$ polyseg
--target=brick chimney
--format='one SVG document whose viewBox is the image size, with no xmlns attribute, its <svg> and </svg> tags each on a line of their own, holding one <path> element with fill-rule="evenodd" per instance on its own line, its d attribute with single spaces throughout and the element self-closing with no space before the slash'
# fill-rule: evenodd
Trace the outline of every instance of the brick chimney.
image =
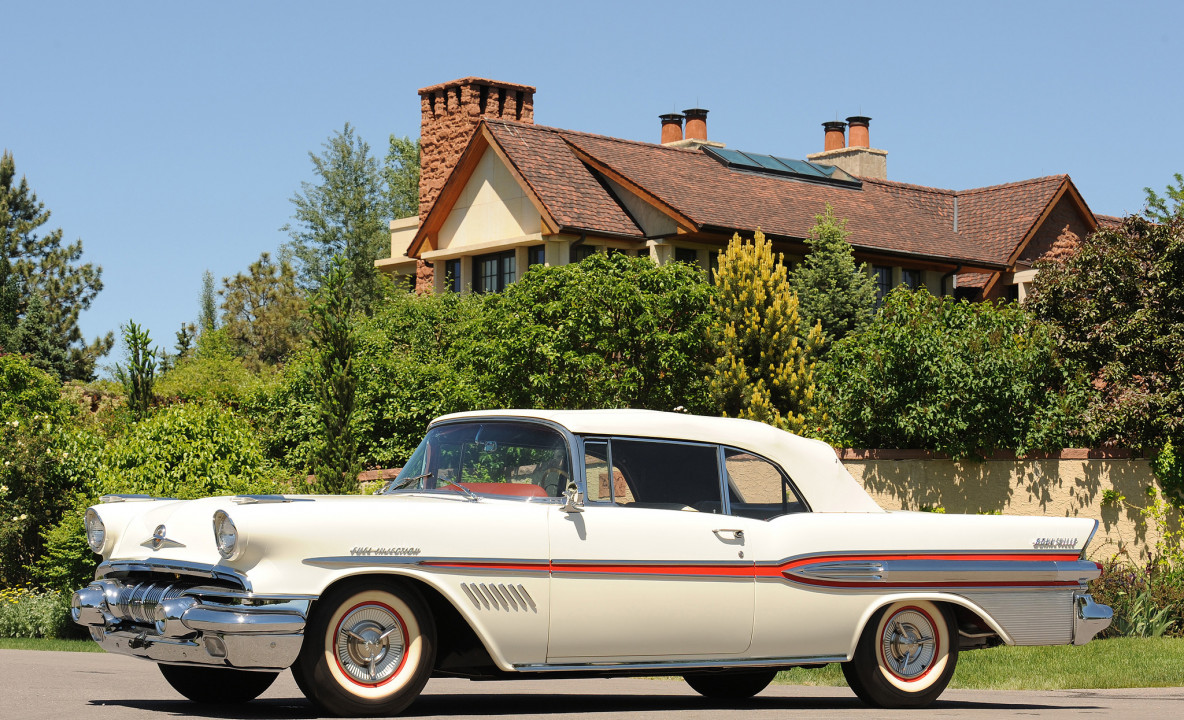
<svg viewBox="0 0 1184 720">
<path fill-rule="evenodd" d="M 472 77 L 469 77 L 423 88 L 418 91 L 421 103 L 421 148 L 419 194 L 419 215 L 421 222 L 427 215 L 448 177 L 468 143 L 481 118 L 500 118 L 533 124 L 533 98 L 535 87 Z"/>
<path fill-rule="evenodd" d="M 683 141 L 683 115 L 678 113 L 665 114 L 660 115 L 661 123 L 661 144 Z"/>
<path fill-rule="evenodd" d="M 846 119 L 846 123 L 836 121 L 823 123 L 825 130 L 824 151 L 806 156 L 809 161 L 838 167 L 851 175 L 864 178 L 887 179 L 886 166 L 887 151 L 870 148 L 868 125 L 871 118 L 864 116 L 851 116 Z M 849 126 L 849 143 L 844 145 L 842 127 Z"/>
</svg>

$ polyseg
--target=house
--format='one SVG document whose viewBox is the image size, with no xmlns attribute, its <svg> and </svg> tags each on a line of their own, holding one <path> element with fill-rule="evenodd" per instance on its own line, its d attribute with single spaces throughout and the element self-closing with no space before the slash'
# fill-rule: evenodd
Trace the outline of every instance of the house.
<svg viewBox="0 0 1184 720">
<path fill-rule="evenodd" d="M 882 293 L 900 284 L 972 299 L 1023 298 L 1035 274 L 1035 261 L 1069 253 L 1082 237 L 1117 219 L 1094 216 L 1068 175 L 1056 175 L 983 188 L 955 191 L 887 180 L 886 151 L 871 148 L 868 116 L 824 123 L 823 150 L 800 160 L 735 149 L 708 138 L 705 108 L 661 115 L 660 142 L 642 142 L 534 124 L 533 87 L 477 78 L 466 78 L 421 89 L 421 155 L 420 216 L 391 222 L 391 257 L 375 265 L 421 289 L 498 292 L 533 264 L 560 265 L 578 261 L 597 251 L 651 256 L 656 262 L 685 261 L 707 269 L 735 232 L 749 238 L 759 228 L 788 259 L 797 261 L 807 253 L 804 237 L 829 202 L 838 217 L 845 218 L 856 260 L 867 265 Z"/>
</svg>

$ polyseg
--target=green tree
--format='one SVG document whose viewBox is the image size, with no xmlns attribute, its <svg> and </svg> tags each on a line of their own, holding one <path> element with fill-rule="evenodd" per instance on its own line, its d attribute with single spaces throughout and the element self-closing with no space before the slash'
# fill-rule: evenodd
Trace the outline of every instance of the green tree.
<svg viewBox="0 0 1184 720">
<path fill-rule="evenodd" d="M 16 182 L 14 156 L 6 150 L 0 158 L 0 254 L 11 263 L 10 270 L 17 276 L 21 293 L 20 310 L 23 315 L 29 299 L 35 295 L 43 297 L 49 324 L 69 349 L 69 365 L 66 379 L 91 379 L 96 359 L 108 352 L 114 343 L 113 333 L 85 344 L 78 325 L 79 313 L 88 307 L 102 287 L 101 268 L 88 263 L 79 264 L 83 251 L 81 240 L 62 246 L 63 231 L 59 228 L 40 235 L 41 229 L 50 220 L 50 213 L 37 198 L 24 177 Z"/>
<path fill-rule="evenodd" d="M 389 246 L 388 210 L 382 175 L 367 143 L 355 135 L 353 127 L 347 122 L 342 131 L 335 132 L 323 146 L 322 154 L 309 153 L 318 183 L 302 182 L 300 191 L 290 199 L 295 209 L 293 221 L 282 228 L 293 238 L 287 249 L 299 262 L 301 284 L 307 289 L 315 289 L 322 283 L 334 259 L 340 256 L 347 272 L 343 289 L 359 310 L 368 311 L 380 294 L 380 280 L 373 264 Z"/>
<path fill-rule="evenodd" d="M 290 264 L 282 261 L 276 264 L 265 251 L 257 261 L 251 264 L 246 274 L 241 273 L 223 280 L 224 288 L 218 292 L 223 297 L 224 325 L 226 335 L 239 356 L 244 358 L 249 366 L 274 365 L 285 361 L 301 343 L 306 331 L 307 322 L 303 314 L 307 303 L 297 286 L 295 273 Z"/>
<path fill-rule="evenodd" d="M 1178 448 L 1184 440 L 1184 214 L 1174 214 L 1158 224 L 1133 215 L 1117 230 L 1101 230 L 1083 240 L 1076 253 L 1062 263 L 1047 262 L 1040 265 L 1027 305 L 1036 316 L 1052 324 L 1060 352 L 1085 366 L 1098 390 L 1085 415 L 1092 432 L 1099 440 L 1116 442 L 1131 447 L 1154 448 L 1172 438 Z"/>
<path fill-rule="evenodd" d="M 703 369 L 713 358 L 707 332 L 713 318 L 710 305 L 712 292 L 699 269 L 678 262 L 659 267 L 649 259 L 597 253 L 581 262 L 557 267 L 533 267 L 503 292 L 487 297 L 487 305 L 469 337 L 473 349 L 461 353 L 491 401 L 503 407 L 576 408 L 628 407 L 670 410 L 680 406 L 702 413 L 710 408 Z"/>
<path fill-rule="evenodd" d="M 16 330 L 19 320 L 19 309 L 21 294 L 18 280 L 15 274 L 11 272 L 11 266 L 6 256 L 0 254 L 0 352 L 12 352 L 12 335 Z"/>
<path fill-rule="evenodd" d="M 1007 448 L 1021 453 L 1034 449 L 1054 450 L 1065 446 L 1079 429 L 1079 417 L 1086 401 L 1087 383 L 1077 366 L 1059 354 L 1050 326 L 1036 321 L 1014 303 L 997 305 L 936 298 L 923 289 L 915 292 L 901 286 L 888 294 L 880 311 L 866 331 L 835 343 L 818 374 L 833 425 L 827 440 L 846 447 L 927 449 L 965 458 Z"/>
<path fill-rule="evenodd" d="M 39 295 L 35 294 L 28 298 L 24 317 L 19 321 L 15 330 L 10 336 L 12 351 L 27 355 L 31 364 L 62 379 L 69 378 L 73 367 L 69 350 L 62 336 L 55 332 L 44 302 Z"/>
<path fill-rule="evenodd" d="M 218 329 L 217 306 L 215 295 L 215 280 L 213 275 L 208 269 L 203 272 L 202 281 L 202 287 L 199 297 L 199 312 L 197 326 L 201 332 Z"/>
<path fill-rule="evenodd" d="M 73 405 L 62 400 L 60 382 L 17 355 L 0 355 L 0 586 L 17 586 L 32 579 L 31 568 L 43 551 L 42 529 L 57 523 L 73 503 L 75 493 L 84 491 L 94 477 L 93 454 L 100 444 L 75 428 L 77 411 Z"/>
<path fill-rule="evenodd" d="M 875 314 L 876 286 L 863 263 L 856 267 L 851 246 L 847 240 L 846 221 L 835 217 L 832 207 L 828 203 L 824 213 L 814 217 L 816 221 L 806 240 L 810 250 L 802 263 L 790 273 L 790 284 L 799 301 L 798 310 L 804 324 L 804 331 L 820 322 L 827 348 L 834 341 L 863 330 Z"/>
<path fill-rule="evenodd" d="M 136 419 L 144 419 L 148 414 L 152 400 L 157 366 L 156 353 L 150 346 L 151 340 L 147 330 L 130 320 L 123 328 L 123 337 L 128 353 L 128 362 L 126 366 L 117 364 L 115 368 L 116 378 L 123 386 L 127 396 L 128 407 Z"/>
<path fill-rule="evenodd" d="M 356 490 L 358 475 L 362 468 L 358 454 L 358 442 L 353 421 L 357 381 L 353 367 L 355 344 L 352 325 L 353 301 L 347 291 L 347 272 L 340 263 L 335 263 L 325 277 L 322 287 L 310 305 L 312 346 L 317 355 L 319 374 L 317 386 L 318 413 L 321 441 L 313 465 L 318 493 L 347 494 Z"/>
<path fill-rule="evenodd" d="M 815 434 L 826 419 L 815 393 L 815 355 L 822 342 L 822 327 L 816 323 L 802 338 L 797 296 L 793 292 L 781 256 L 774 257 L 771 244 L 759 230 L 751 243 L 743 241 L 737 233 L 722 254 L 715 275 L 716 294 L 711 304 L 717 318 L 710 335 L 718 356 L 710 370 L 710 394 L 723 415 L 756 420 L 797 433 Z"/>
<path fill-rule="evenodd" d="M 1175 185 L 1169 183 L 1165 189 L 1164 197 L 1159 195 L 1149 187 L 1143 188 L 1147 199 L 1145 214 L 1150 220 L 1161 223 L 1168 223 L 1174 218 L 1178 218 L 1184 215 L 1184 176 L 1180 173 L 1174 173 Z"/>
<path fill-rule="evenodd" d="M 388 210 L 392 219 L 417 216 L 419 211 L 419 192 L 420 146 L 418 139 L 413 140 L 405 136 L 401 138 L 393 134 L 389 138 L 389 149 L 382 172 L 386 187 Z"/>
</svg>

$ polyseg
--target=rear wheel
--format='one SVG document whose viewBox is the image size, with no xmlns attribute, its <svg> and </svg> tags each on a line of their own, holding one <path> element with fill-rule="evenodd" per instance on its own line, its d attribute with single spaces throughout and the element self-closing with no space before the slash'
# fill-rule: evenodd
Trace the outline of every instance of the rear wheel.
<svg viewBox="0 0 1184 720">
<path fill-rule="evenodd" d="M 684 675 L 684 679 L 692 689 L 707 698 L 727 700 L 745 699 L 754 696 L 766 688 L 776 675 L 776 670 L 739 670 Z"/>
<path fill-rule="evenodd" d="M 161 664 L 159 668 L 166 681 L 177 691 L 189 700 L 204 704 L 239 704 L 255 699 L 271 685 L 279 674 L 271 672 L 256 672 L 232 669 Z"/>
<path fill-rule="evenodd" d="M 958 654 L 956 639 L 950 629 L 956 627 L 949 612 L 928 601 L 909 601 L 891 604 L 873 615 L 858 643 L 852 661 L 841 664 L 844 674 L 850 687 L 864 703 L 883 708 L 914 708 L 928 706 L 943 692 L 954 672 Z"/>
<path fill-rule="evenodd" d="M 435 627 L 430 611 L 413 588 L 395 582 L 370 580 L 347 583 L 338 587 L 319 600 L 305 632 L 305 641 L 298 659 L 292 669 L 301 690 L 315 704 L 329 713 L 344 716 L 395 715 L 414 701 L 430 677 L 435 658 Z"/>
</svg>

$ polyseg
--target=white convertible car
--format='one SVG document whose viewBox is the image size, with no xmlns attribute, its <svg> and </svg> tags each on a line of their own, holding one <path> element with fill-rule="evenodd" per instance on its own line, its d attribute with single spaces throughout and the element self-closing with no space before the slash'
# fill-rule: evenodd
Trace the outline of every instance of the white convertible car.
<svg viewBox="0 0 1184 720">
<path fill-rule="evenodd" d="M 697 691 L 712 698 L 743 698 L 758 693 L 783 669 L 839 662 L 852 689 L 867 703 L 884 707 L 923 707 L 944 691 L 961 651 L 997 645 L 1084 644 L 1110 623 L 1111 612 L 1085 592 L 1100 566 L 1083 558 L 1097 522 L 1085 519 L 946 515 L 882 511 L 847 473 L 829 446 L 748 421 L 631 410 L 575 411 L 504 411 L 454 414 L 437 419 L 396 480 L 376 496 L 235 496 L 186 501 L 113 495 L 86 512 L 89 545 L 103 557 L 94 582 L 73 596 L 73 615 L 106 650 L 156 661 L 169 684 L 195 702 L 243 702 L 255 697 L 289 666 L 301 690 L 322 710 L 341 715 L 390 715 L 410 705 L 432 675 L 483 678 L 681 675 Z"/>
</svg>

